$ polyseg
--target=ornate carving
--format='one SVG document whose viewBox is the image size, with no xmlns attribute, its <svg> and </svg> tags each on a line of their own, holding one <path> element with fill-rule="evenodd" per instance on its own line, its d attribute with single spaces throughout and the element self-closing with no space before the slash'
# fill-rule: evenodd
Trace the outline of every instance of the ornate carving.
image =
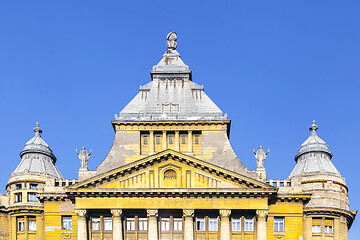
<svg viewBox="0 0 360 240">
<path fill-rule="evenodd" d="M 77 149 L 76 148 L 76 153 L 77 153 L 81 163 L 81 167 L 82 169 L 86 169 L 87 171 L 88 167 L 88 161 L 90 158 L 90 156 L 92 152 L 91 149 L 89 153 L 85 150 L 85 147 L 82 147 L 82 150 L 78 153 Z"/>
<path fill-rule="evenodd" d="M 256 215 L 259 221 L 260 220 L 266 220 L 266 218 L 268 214 L 268 210 L 256 210 Z"/>
<path fill-rule="evenodd" d="M 219 213 L 222 218 L 225 217 L 229 217 L 231 213 L 231 210 L 219 210 Z"/>
<path fill-rule="evenodd" d="M 183 216 L 186 217 L 193 217 L 194 215 L 194 209 L 183 209 Z"/>
<path fill-rule="evenodd" d="M 147 209 L 147 216 L 150 217 L 157 217 L 158 215 L 158 210 L 156 209 Z"/>
<path fill-rule="evenodd" d="M 76 209 L 75 212 L 78 216 L 79 217 L 85 217 L 87 212 L 85 209 Z"/>
<path fill-rule="evenodd" d="M 174 32 L 170 32 L 167 36 L 167 44 L 166 42 L 167 48 L 168 48 L 166 53 L 176 53 L 177 41 L 177 34 Z"/>
<path fill-rule="evenodd" d="M 111 214 L 115 217 L 120 217 L 122 214 L 122 210 L 120 209 L 111 209 Z"/>
<path fill-rule="evenodd" d="M 264 147 L 260 146 L 258 150 L 255 153 L 255 149 L 253 149 L 253 153 L 254 152 L 257 163 L 257 168 L 264 168 L 264 163 L 268 153 L 269 153 L 269 148 L 268 150 L 265 154 L 265 152 L 262 148 Z"/>
</svg>

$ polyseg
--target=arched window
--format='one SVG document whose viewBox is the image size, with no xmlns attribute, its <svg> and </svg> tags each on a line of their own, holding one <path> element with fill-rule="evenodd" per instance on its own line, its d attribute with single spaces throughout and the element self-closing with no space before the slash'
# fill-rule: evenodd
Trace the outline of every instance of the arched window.
<svg viewBox="0 0 360 240">
<path fill-rule="evenodd" d="M 164 173 L 163 179 L 164 187 L 177 187 L 177 175 L 176 171 L 172 169 L 169 169 L 164 172 Z"/>
</svg>

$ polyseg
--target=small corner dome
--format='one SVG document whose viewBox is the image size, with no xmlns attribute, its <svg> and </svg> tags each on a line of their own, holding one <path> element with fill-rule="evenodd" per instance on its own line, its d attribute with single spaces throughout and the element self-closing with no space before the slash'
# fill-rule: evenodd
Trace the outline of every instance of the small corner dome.
<svg viewBox="0 0 360 240">
<path fill-rule="evenodd" d="M 34 128 L 35 136 L 28 141 L 25 145 L 23 149 L 20 154 L 20 157 L 27 153 L 39 153 L 44 154 L 52 158 L 54 164 L 56 162 L 56 158 L 54 155 L 52 150 L 49 146 L 41 137 L 42 130 L 39 127 L 39 123 L 36 123 L 36 127 Z"/>
</svg>

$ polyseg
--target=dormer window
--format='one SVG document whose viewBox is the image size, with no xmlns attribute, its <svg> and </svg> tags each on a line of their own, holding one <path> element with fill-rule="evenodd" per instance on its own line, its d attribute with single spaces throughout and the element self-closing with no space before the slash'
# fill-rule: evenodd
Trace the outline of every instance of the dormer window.
<svg viewBox="0 0 360 240">
<path fill-rule="evenodd" d="M 16 189 L 17 190 L 21 190 L 22 188 L 22 184 L 17 184 L 15 185 Z"/>
<path fill-rule="evenodd" d="M 38 184 L 32 183 L 30 185 L 30 189 L 38 189 Z"/>
</svg>

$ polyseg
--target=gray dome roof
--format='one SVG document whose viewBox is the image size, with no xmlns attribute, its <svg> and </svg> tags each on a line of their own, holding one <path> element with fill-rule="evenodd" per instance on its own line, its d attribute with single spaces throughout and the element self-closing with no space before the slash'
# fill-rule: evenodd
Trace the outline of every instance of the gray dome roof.
<svg viewBox="0 0 360 240">
<path fill-rule="evenodd" d="M 300 146 L 298 154 L 295 157 L 296 165 L 293 170 L 289 177 L 290 178 L 307 174 L 317 174 L 321 172 L 325 173 L 338 174 L 338 171 L 331 161 L 332 153 L 329 149 L 328 145 L 317 135 L 316 131 L 319 127 L 315 124 L 315 120 L 309 128 L 311 133 L 307 140 Z"/>
<path fill-rule="evenodd" d="M 20 154 L 20 156 L 22 159 L 17 167 L 14 172 L 15 174 L 28 173 L 36 173 L 50 175 L 57 178 L 62 179 L 62 177 L 59 171 L 55 165 L 56 159 L 51 149 L 48 145 L 41 137 L 42 130 L 39 128 L 39 124 L 37 123 L 35 129 L 34 127 L 35 136 L 26 143 L 23 149 Z"/>
</svg>

